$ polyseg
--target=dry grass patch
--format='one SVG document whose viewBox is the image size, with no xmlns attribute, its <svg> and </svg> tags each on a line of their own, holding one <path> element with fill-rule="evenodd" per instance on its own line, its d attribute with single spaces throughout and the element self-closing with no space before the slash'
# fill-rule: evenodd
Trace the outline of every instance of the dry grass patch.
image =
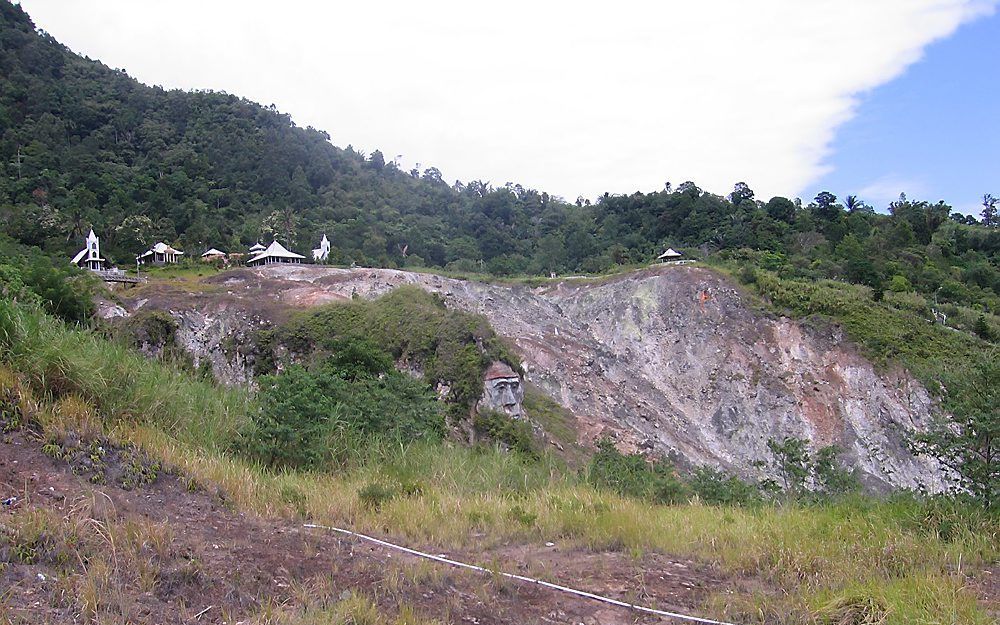
<svg viewBox="0 0 1000 625">
<path fill-rule="evenodd" d="M 43 567 L 55 580 L 58 601 L 75 616 L 85 622 L 101 622 L 107 619 L 134 619 L 138 613 L 134 610 L 134 596 L 154 590 L 162 575 L 164 565 L 177 557 L 172 548 L 172 531 L 167 525 L 143 520 L 119 519 L 113 504 L 102 492 L 93 491 L 71 503 L 65 513 L 48 508 L 36 507 L 27 502 L 23 510 L 6 518 L 0 536 L 0 549 L 8 565 L 35 565 Z"/>
</svg>

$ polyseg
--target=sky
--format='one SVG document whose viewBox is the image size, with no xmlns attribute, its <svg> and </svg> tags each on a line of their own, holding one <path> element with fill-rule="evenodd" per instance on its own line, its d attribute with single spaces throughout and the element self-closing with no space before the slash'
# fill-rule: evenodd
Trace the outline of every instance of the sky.
<svg viewBox="0 0 1000 625">
<path fill-rule="evenodd" d="M 992 16 L 963 26 L 954 36 L 928 46 L 922 59 L 900 77 L 863 96 L 856 116 L 838 128 L 828 159 L 831 170 L 808 188 L 815 191 L 827 188 L 842 197 L 852 192 L 880 209 L 904 192 L 909 196 L 933 201 L 944 200 L 961 212 L 978 215 L 984 193 L 1000 196 L 1000 12 Z"/>
<path fill-rule="evenodd" d="M 737 181 L 746 181 L 762 200 L 777 195 L 808 199 L 824 188 L 842 196 L 853 192 L 879 208 L 903 191 L 918 199 L 943 199 L 970 213 L 983 193 L 1000 194 L 1000 117 L 1000 17 L 995 0 L 743 0 L 575 2 L 514 0 L 500 4 L 439 0 L 379 3 L 223 1 L 21 0 L 37 25 L 77 52 L 124 70 L 142 82 L 170 88 L 223 90 L 288 112 L 297 124 L 329 131 L 333 143 L 369 152 L 378 149 L 405 169 L 437 167 L 448 181 L 480 179 L 498 185 L 511 181 L 569 198 L 658 190 L 690 179 L 706 190 L 725 195 Z"/>
</svg>

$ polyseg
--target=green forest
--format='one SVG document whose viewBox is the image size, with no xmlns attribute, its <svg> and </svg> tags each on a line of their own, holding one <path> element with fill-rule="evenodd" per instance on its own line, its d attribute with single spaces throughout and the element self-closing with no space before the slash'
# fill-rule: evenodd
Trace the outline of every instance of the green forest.
<svg viewBox="0 0 1000 625">
<path fill-rule="evenodd" d="M 880 212 L 857 197 L 822 192 L 810 201 L 780 197 L 758 199 L 749 184 L 738 182 L 726 197 L 708 192 L 689 181 L 657 192 L 604 196 L 572 202 L 512 183 L 497 187 L 481 180 L 448 183 L 438 169 L 404 171 L 377 151 L 367 154 L 333 145 L 338 139 L 318 129 L 297 127 L 288 115 L 228 93 L 179 91 L 145 86 L 121 71 L 75 54 L 36 27 L 20 7 L 5 1 L 0 3 L 0 208 L 7 241 L 40 248 L 53 256 L 72 255 L 91 226 L 101 235 L 105 256 L 127 267 L 137 253 L 160 239 L 196 255 L 209 247 L 239 252 L 256 241 L 276 237 L 301 253 L 313 247 L 325 232 L 332 242 L 331 263 L 394 267 L 420 267 L 503 276 L 606 272 L 650 261 L 668 245 L 701 259 L 736 259 L 790 278 L 831 279 L 867 285 L 879 296 L 886 291 L 917 294 L 933 306 L 960 306 L 988 315 L 1000 308 L 999 238 L 996 197 L 985 193 L 981 220 L 957 213 L 945 202 L 901 197 Z M 979 329 L 988 337 L 988 322 Z"/>
</svg>

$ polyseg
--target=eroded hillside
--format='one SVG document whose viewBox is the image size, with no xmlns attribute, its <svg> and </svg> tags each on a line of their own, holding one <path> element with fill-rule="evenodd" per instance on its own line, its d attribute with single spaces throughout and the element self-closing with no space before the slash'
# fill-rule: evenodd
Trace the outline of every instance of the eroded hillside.
<svg viewBox="0 0 1000 625">
<path fill-rule="evenodd" d="M 340 269 L 312 266 L 287 266 L 227 272 L 198 282 L 152 284 L 125 298 L 129 308 L 165 309 L 180 320 L 179 340 L 199 359 L 209 358 L 218 377 L 234 384 L 248 380 L 247 366 L 231 346 L 259 325 L 282 319 L 292 309 L 358 297 L 373 298 L 408 283 L 442 295 L 450 306 L 486 315 L 498 333 L 512 341 L 523 359 L 528 379 L 574 413 L 584 442 L 609 434 L 625 449 L 640 449 L 669 457 L 679 464 L 710 464 L 756 479 L 770 474 L 768 440 L 791 436 L 810 440 L 817 446 L 836 444 L 845 450 L 843 461 L 858 467 L 868 487 L 942 488 L 938 465 L 906 450 L 905 433 L 928 425 L 933 403 L 927 392 L 904 371 L 877 371 L 836 328 L 819 328 L 762 312 L 741 291 L 712 270 L 695 267 L 658 267 L 603 280 L 558 280 L 539 287 L 495 285 L 388 269 Z"/>
</svg>

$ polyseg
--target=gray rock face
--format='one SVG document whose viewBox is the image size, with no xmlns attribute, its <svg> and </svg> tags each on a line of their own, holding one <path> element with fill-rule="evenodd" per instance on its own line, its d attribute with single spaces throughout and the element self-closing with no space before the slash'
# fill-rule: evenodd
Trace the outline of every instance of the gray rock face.
<svg viewBox="0 0 1000 625">
<path fill-rule="evenodd" d="M 556 281 L 539 288 L 478 283 L 396 270 L 346 269 L 288 265 L 225 274 L 229 291 L 298 307 L 358 297 L 376 297 L 407 283 L 441 294 L 450 306 L 485 315 L 498 332 L 513 342 L 522 358 L 527 378 L 576 415 L 585 441 L 610 434 L 623 450 L 644 450 L 663 455 L 681 464 L 718 466 L 748 478 L 769 477 L 767 440 L 790 436 L 807 439 L 816 448 L 834 443 L 845 450 L 845 460 L 859 468 L 866 484 L 874 489 L 890 487 L 940 489 L 945 485 L 940 467 L 931 459 L 912 456 L 905 447 L 906 434 L 928 426 L 935 403 L 925 390 L 904 371 L 879 372 L 836 330 L 821 330 L 757 311 L 741 292 L 711 270 L 691 266 L 659 267 L 600 281 Z M 245 328 L 245 321 L 219 321 L 234 314 L 232 307 L 224 314 L 180 310 L 185 343 L 196 353 L 209 355 L 217 369 L 230 367 L 229 382 L 248 379 L 230 357 L 213 354 L 228 332 Z"/>
</svg>

